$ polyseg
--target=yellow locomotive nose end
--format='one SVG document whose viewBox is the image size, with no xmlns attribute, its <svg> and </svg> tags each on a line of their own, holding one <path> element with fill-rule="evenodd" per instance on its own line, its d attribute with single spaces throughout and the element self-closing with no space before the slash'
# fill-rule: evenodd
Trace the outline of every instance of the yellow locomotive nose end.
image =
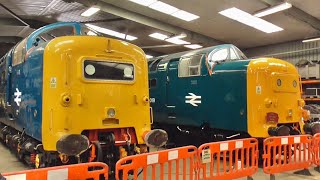
<svg viewBox="0 0 320 180">
<path fill-rule="evenodd" d="M 148 147 L 161 147 L 165 145 L 166 144 L 168 140 L 168 136 L 167 132 L 161 129 L 156 129 L 149 131 L 145 131 L 143 134 L 143 138 L 145 142 Z"/>
</svg>

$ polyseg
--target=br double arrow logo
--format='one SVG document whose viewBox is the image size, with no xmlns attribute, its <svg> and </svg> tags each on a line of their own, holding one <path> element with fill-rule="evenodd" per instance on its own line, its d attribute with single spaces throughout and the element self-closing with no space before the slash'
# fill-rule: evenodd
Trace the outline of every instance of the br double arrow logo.
<svg viewBox="0 0 320 180">
<path fill-rule="evenodd" d="M 185 99 L 185 103 L 188 103 L 192 105 L 193 106 L 198 106 L 197 103 L 200 104 L 201 104 L 201 96 L 198 96 L 192 93 L 187 93 L 190 95 L 188 96 L 189 95 L 185 96 L 186 101 Z"/>
</svg>

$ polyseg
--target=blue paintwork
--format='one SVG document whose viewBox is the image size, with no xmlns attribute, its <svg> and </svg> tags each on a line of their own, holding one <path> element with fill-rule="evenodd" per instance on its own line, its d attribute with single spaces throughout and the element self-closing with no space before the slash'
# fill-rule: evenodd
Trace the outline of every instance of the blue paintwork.
<svg viewBox="0 0 320 180">
<path fill-rule="evenodd" d="M 4 70 L 6 73 L 6 83 L 0 84 L 0 88 L 2 96 L 0 96 L 1 102 L 5 102 L 6 105 L 1 104 L 1 111 L 4 112 L 5 106 L 7 110 L 6 114 L 2 113 L 0 118 L 0 122 L 7 124 L 20 131 L 24 129 L 26 134 L 40 141 L 42 140 L 42 105 L 43 99 L 42 95 L 43 73 L 43 60 L 44 50 L 47 44 L 48 43 L 40 43 L 36 48 L 33 44 L 38 35 L 46 31 L 57 28 L 67 26 L 73 26 L 75 31 L 75 35 L 81 35 L 82 24 L 73 22 L 60 22 L 43 27 L 33 32 L 27 37 L 26 48 L 27 55 L 23 63 L 13 66 L 12 67 L 13 52 L 15 47 L 7 53 L 3 63 L 0 66 L 0 75 Z M 14 101 L 16 89 L 18 89 L 22 93 L 20 106 Z M 6 115 L 6 119 L 2 117 Z M 11 69 L 11 72 L 8 70 Z M 10 117 L 10 121 L 8 117 Z"/>
<path fill-rule="evenodd" d="M 212 128 L 222 129 L 226 130 L 247 132 L 247 81 L 246 77 L 247 67 L 249 60 L 232 60 L 216 64 L 212 75 L 210 75 L 206 64 L 206 55 L 218 49 L 233 47 L 235 46 L 227 44 L 196 50 L 169 55 L 165 56 L 160 62 L 156 71 L 149 71 L 149 80 L 157 79 L 157 87 L 150 87 L 150 97 L 155 99 L 155 103 L 151 103 L 154 113 L 154 122 L 163 124 L 200 127 L 205 124 L 209 125 Z M 178 66 L 180 57 L 194 55 L 199 54 L 204 55 L 201 60 L 201 75 L 189 77 L 178 77 Z M 201 97 L 201 104 L 194 106 L 185 102 L 186 100 L 185 96 L 190 95 L 187 93 L 192 93 Z"/>
<path fill-rule="evenodd" d="M 53 29 L 66 26 L 73 26 L 75 30 L 75 35 L 81 35 L 81 28 L 83 25 L 79 23 L 75 22 L 58 22 L 60 23 L 56 23 L 48 25 L 38 29 L 29 35 L 27 42 L 27 44 L 26 49 L 28 50 L 33 47 L 33 43 L 34 43 L 37 36 L 42 33 L 51 29 Z"/>
</svg>

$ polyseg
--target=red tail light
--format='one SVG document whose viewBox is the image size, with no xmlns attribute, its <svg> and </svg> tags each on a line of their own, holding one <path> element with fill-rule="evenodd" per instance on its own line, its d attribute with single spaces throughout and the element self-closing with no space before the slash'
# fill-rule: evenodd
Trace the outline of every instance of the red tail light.
<svg viewBox="0 0 320 180">
<path fill-rule="evenodd" d="M 268 114 L 267 112 L 266 118 L 266 122 L 269 123 L 278 123 L 279 118 L 278 114 L 273 112 L 269 112 Z"/>
</svg>

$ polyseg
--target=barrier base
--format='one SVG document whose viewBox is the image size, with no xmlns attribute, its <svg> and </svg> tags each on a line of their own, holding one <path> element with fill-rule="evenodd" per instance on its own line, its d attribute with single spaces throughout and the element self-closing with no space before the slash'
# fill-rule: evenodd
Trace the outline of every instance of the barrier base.
<svg viewBox="0 0 320 180">
<path fill-rule="evenodd" d="M 320 166 L 317 166 L 313 169 L 316 171 L 320 173 Z"/>
<path fill-rule="evenodd" d="M 275 180 L 275 175 L 271 174 L 270 175 L 270 180 Z"/>
<path fill-rule="evenodd" d="M 247 176 L 247 180 L 252 180 L 254 179 L 250 176 Z"/>
<path fill-rule="evenodd" d="M 312 175 L 308 169 L 304 169 L 299 171 L 294 172 L 294 174 L 296 174 L 308 176 L 312 176 Z"/>
</svg>

